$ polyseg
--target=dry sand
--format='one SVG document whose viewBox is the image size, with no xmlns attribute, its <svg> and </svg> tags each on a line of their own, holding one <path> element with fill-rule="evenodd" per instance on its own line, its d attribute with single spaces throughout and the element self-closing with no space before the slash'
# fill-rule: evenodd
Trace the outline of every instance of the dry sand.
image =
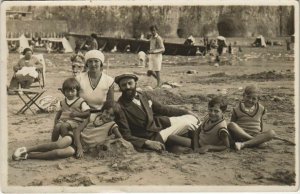
<svg viewBox="0 0 300 194">
<path fill-rule="evenodd" d="M 286 186 L 295 185 L 295 147 L 274 139 L 265 146 L 253 149 L 245 149 L 238 152 L 233 150 L 217 153 L 209 153 L 202 155 L 192 153 L 179 155 L 170 153 L 160 153 L 150 152 L 142 153 L 130 152 L 126 154 L 100 154 L 94 153 L 86 154 L 84 159 L 69 158 L 52 161 L 31 160 L 21 161 L 12 161 L 10 156 L 17 147 L 34 145 L 50 141 L 50 135 L 55 113 L 41 113 L 33 116 L 29 110 L 23 115 L 14 115 L 22 105 L 21 101 L 15 96 L 8 96 L 8 186 L 79 186 L 102 185 L 253 185 L 281 185 Z M 268 110 L 267 115 L 264 121 L 266 129 L 272 129 L 281 136 L 294 141 L 295 136 L 294 83 L 294 55 L 283 47 L 269 47 L 267 48 L 243 48 L 243 52 L 239 54 L 237 61 L 231 64 L 223 62 L 219 67 L 215 67 L 213 63 L 208 63 L 209 57 L 193 56 L 164 56 L 162 75 L 164 81 L 180 83 L 183 87 L 168 89 L 156 89 L 152 92 L 158 100 L 164 103 L 192 110 L 202 117 L 206 114 L 207 101 L 213 96 L 222 93 L 226 89 L 229 106 L 226 116 L 227 122 L 230 118 L 230 112 L 233 106 L 241 99 L 242 91 L 240 87 L 244 87 L 249 84 L 256 83 L 262 90 L 261 102 Z M 47 65 L 46 95 L 50 95 L 62 99 L 63 95 L 57 90 L 65 78 L 71 75 L 69 54 L 45 54 L 45 59 L 51 61 L 52 65 Z M 146 69 L 134 67 L 138 57 L 134 54 L 104 53 L 110 66 L 107 74 L 114 76 L 124 72 L 134 72 L 139 75 L 140 80 L 137 85 L 142 88 L 149 85 L 155 87 L 155 81 L 145 75 Z M 8 76 L 7 81 L 11 79 L 12 67 L 20 56 L 12 52 L 9 56 Z M 185 73 L 189 70 L 195 70 L 199 73 L 189 75 Z M 116 86 L 116 99 L 120 94 Z"/>
</svg>

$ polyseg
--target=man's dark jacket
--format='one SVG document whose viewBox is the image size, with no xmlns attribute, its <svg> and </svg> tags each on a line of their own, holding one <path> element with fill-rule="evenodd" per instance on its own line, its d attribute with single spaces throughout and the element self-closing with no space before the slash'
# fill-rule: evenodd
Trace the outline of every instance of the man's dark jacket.
<svg viewBox="0 0 300 194">
<path fill-rule="evenodd" d="M 146 93 L 137 92 L 137 96 L 141 102 L 141 106 L 137 105 L 131 100 L 129 100 L 122 95 L 117 102 L 120 104 L 121 109 L 119 113 L 116 117 L 116 122 L 124 139 L 131 142 L 134 146 L 138 148 L 142 148 L 146 140 L 157 140 L 159 137 L 158 132 L 170 126 L 170 121 L 169 117 L 175 116 L 179 116 L 183 115 L 188 114 L 188 111 L 161 104 L 155 100 Z"/>
</svg>

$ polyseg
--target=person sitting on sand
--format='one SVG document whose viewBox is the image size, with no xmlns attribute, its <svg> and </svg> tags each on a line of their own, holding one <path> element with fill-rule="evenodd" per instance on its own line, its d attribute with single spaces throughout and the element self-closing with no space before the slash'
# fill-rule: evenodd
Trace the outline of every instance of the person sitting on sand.
<svg viewBox="0 0 300 194">
<path fill-rule="evenodd" d="M 227 129 L 227 125 L 223 115 L 227 108 L 227 103 L 220 97 L 216 97 L 209 101 L 208 106 L 208 115 L 206 115 L 204 119 L 199 128 L 195 132 L 192 139 L 186 137 L 182 137 L 177 135 L 171 135 L 168 137 L 167 144 L 170 146 L 178 145 L 181 146 L 191 148 L 196 152 L 202 154 L 206 153 L 208 151 L 222 151 L 228 149 L 230 146 L 229 137 L 229 133 Z"/>
<path fill-rule="evenodd" d="M 182 135 L 196 129 L 198 126 L 199 121 L 197 117 L 193 112 L 161 104 L 145 93 L 136 91 L 138 77 L 133 74 L 123 74 L 115 77 L 115 81 L 119 86 L 122 94 L 118 101 L 120 105 L 121 109 L 116 117 L 116 121 L 125 140 L 131 142 L 135 148 L 139 149 L 144 148 L 157 151 L 165 150 L 164 142 L 165 143 L 169 135 L 174 134 Z"/>
<path fill-rule="evenodd" d="M 57 113 L 55 119 L 54 123 L 54 127 L 52 135 L 52 141 L 57 141 L 58 137 L 59 139 L 59 134 L 63 133 L 67 133 L 68 131 L 72 131 L 79 126 L 79 125 L 85 118 L 89 117 L 90 113 L 90 108 L 84 99 L 79 97 L 80 88 L 79 84 L 75 78 L 67 78 L 63 83 L 62 87 L 62 91 L 65 97 L 65 99 L 61 101 L 60 102 L 60 108 Z"/>
<path fill-rule="evenodd" d="M 273 130 L 269 130 L 265 131 L 263 128 L 263 117 L 266 111 L 263 105 L 258 102 L 259 92 L 258 88 L 254 85 L 250 85 L 245 88 L 242 101 L 234 108 L 232 112 L 231 121 L 228 125 L 228 129 L 232 137 L 235 142 L 235 149 L 240 150 L 244 148 L 257 146 L 263 143 L 271 140 L 275 137 L 275 133 Z"/>
<path fill-rule="evenodd" d="M 75 78 L 70 78 L 65 80 L 63 84 L 62 90 L 66 98 L 60 102 L 61 106 L 61 110 L 59 110 L 56 116 L 51 138 L 52 142 L 44 144 L 31 146 L 32 147 L 21 147 L 16 149 L 12 155 L 12 159 L 18 161 L 18 160 L 35 159 L 41 159 L 50 160 L 62 158 L 66 158 L 72 156 L 76 153 L 76 147 L 74 144 L 73 132 L 74 128 L 78 127 L 80 122 L 82 122 L 82 118 L 87 118 L 90 114 L 88 105 L 82 99 L 78 97 L 79 85 Z M 61 138 L 58 137 L 61 136 Z"/>
<path fill-rule="evenodd" d="M 100 111 L 95 111 L 91 113 L 90 117 L 83 122 L 79 127 L 75 129 L 74 133 L 74 137 L 76 148 L 77 148 L 76 157 L 81 158 L 83 157 L 84 150 L 87 150 L 103 144 L 105 140 L 107 140 L 112 133 L 116 138 L 123 138 L 119 131 L 118 126 L 114 121 L 116 113 L 120 110 L 119 106 L 116 102 L 112 101 L 105 101 Z"/>
</svg>

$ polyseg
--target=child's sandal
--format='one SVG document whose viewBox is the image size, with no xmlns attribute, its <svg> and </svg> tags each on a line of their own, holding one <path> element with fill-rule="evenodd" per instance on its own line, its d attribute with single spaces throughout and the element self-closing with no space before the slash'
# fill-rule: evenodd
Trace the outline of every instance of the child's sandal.
<svg viewBox="0 0 300 194">
<path fill-rule="evenodd" d="M 17 156 L 13 154 L 12 157 L 12 158 L 14 161 L 25 160 L 27 159 L 28 155 L 27 153 L 23 153 L 19 156 Z"/>
</svg>

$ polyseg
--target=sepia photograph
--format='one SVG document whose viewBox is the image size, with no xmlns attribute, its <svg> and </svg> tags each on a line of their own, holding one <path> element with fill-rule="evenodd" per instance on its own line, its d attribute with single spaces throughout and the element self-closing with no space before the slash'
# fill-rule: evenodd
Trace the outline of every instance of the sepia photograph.
<svg viewBox="0 0 300 194">
<path fill-rule="evenodd" d="M 276 1 L 181 1 L 5 1 L 1 3 L 1 96 L 1 187 L 3 193 L 48 192 L 163 192 L 244 191 L 250 192 L 265 191 L 296 192 L 299 188 L 299 1 Z"/>
</svg>

